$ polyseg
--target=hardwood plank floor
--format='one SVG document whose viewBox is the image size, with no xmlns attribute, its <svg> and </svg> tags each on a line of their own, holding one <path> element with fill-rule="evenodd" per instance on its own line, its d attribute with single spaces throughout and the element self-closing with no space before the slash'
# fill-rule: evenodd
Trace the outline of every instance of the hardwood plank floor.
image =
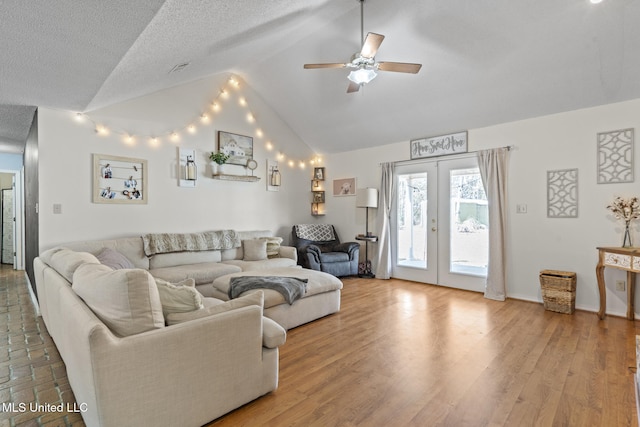
<svg viewBox="0 0 640 427">
<path fill-rule="evenodd" d="M 208 426 L 527 426 L 637 426 L 633 374 L 635 370 L 635 335 L 639 333 L 639 322 L 608 316 L 600 322 L 595 313 L 578 311 L 571 315 L 545 311 L 541 304 L 512 300 L 498 302 L 485 299 L 480 294 L 398 280 L 345 279 L 341 312 L 289 331 L 280 355 L 280 382 L 277 390 L 213 422 Z"/>
<path fill-rule="evenodd" d="M 567 315 L 545 311 L 541 304 L 510 300 L 503 303 L 487 300 L 479 294 L 397 280 L 345 279 L 341 312 L 291 330 L 280 354 L 280 384 L 277 390 L 242 407 L 213 422 L 209 426 L 567 426 L 637 426 L 633 377 L 635 362 L 635 337 L 639 323 L 608 316 L 601 322 L 595 313 L 583 312 Z M 75 403 L 63 364 L 41 318 L 35 316 L 23 274 L 0 266 L 0 401 L 4 403 Z M 84 426 L 79 413 L 29 413 L 0 412 L 0 426 Z"/>
</svg>

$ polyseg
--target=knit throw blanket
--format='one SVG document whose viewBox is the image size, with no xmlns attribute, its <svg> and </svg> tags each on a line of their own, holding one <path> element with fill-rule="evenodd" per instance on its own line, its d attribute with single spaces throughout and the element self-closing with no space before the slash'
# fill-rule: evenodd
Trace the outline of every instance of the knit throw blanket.
<svg viewBox="0 0 640 427">
<path fill-rule="evenodd" d="M 296 236 L 300 239 L 315 241 L 326 241 L 337 240 L 332 226 L 327 224 L 301 224 L 299 225 L 295 225 L 295 230 Z"/>
<path fill-rule="evenodd" d="M 244 292 L 253 289 L 271 289 L 280 293 L 290 305 L 298 299 L 302 298 L 306 291 L 306 285 L 309 279 L 304 279 L 293 277 L 261 276 L 241 276 L 231 278 L 228 294 L 230 299 L 236 298 Z"/>
<path fill-rule="evenodd" d="M 147 256 L 151 256 L 157 254 L 177 252 L 192 251 L 220 250 L 237 248 L 241 246 L 240 238 L 234 230 L 219 230 L 199 233 L 155 233 L 142 236 L 144 245 L 144 251 Z"/>
</svg>

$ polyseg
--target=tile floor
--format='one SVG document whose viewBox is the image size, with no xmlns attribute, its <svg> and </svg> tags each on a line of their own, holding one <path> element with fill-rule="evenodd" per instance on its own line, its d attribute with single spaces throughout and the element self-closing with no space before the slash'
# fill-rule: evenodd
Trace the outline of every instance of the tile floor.
<svg viewBox="0 0 640 427">
<path fill-rule="evenodd" d="M 28 289 L 24 271 L 15 271 L 10 266 L 2 265 L 0 269 L 0 427 L 63 426 L 84 426 L 66 375 L 65 367 L 41 317 L 37 316 Z"/>
</svg>

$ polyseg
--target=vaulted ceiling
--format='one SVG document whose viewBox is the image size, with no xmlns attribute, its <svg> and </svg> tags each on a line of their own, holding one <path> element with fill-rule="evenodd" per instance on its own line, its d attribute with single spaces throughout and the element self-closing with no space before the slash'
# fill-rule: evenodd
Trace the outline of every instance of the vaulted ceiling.
<svg viewBox="0 0 640 427">
<path fill-rule="evenodd" d="M 35 107 L 82 111 L 89 111 L 215 74 L 232 72 L 241 76 L 311 148 L 321 153 L 333 153 L 490 125 L 640 97 L 640 2 L 633 0 L 607 0 L 595 5 L 586 0 L 366 0 L 364 7 L 364 30 L 386 35 L 375 59 L 382 61 L 414 62 L 424 64 L 417 75 L 384 72 L 357 93 L 346 94 L 348 69 L 304 70 L 303 63 L 348 62 L 352 54 L 360 50 L 360 3 L 356 0 L 135 0 L 29 0 L 0 0 L 0 152 L 21 151 Z M 189 63 L 181 72 L 169 72 L 174 66 Z"/>
</svg>

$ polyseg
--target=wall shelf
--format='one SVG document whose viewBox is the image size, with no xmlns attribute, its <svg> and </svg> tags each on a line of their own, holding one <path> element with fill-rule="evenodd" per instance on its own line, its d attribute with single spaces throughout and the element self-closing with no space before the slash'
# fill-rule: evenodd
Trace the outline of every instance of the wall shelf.
<svg viewBox="0 0 640 427">
<path fill-rule="evenodd" d="M 260 181 L 260 177 L 256 176 L 237 175 L 223 174 L 214 174 L 213 179 L 232 181 L 255 182 Z"/>
</svg>

